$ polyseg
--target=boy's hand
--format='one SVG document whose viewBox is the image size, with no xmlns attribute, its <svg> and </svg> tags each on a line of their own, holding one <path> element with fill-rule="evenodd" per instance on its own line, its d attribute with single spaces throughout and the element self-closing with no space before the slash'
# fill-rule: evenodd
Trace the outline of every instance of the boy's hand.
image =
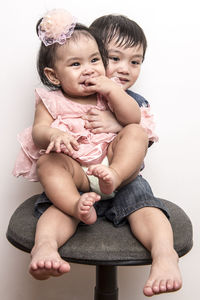
<svg viewBox="0 0 200 300">
<path fill-rule="evenodd" d="M 89 110 L 87 114 L 82 117 L 85 121 L 86 119 L 85 128 L 90 129 L 92 133 L 108 133 L 110 132 L 115 133 L 119 132 L 122 128 L 122 126 L 118 122 L 113 114 L 110 110 L 103 111 L 93 108 Z"/>
<path fill-rule="evenodd" d="M 121 90 L 121 87 L 117 83 L 105 76 L 101 75 L 102 76 L 88 78 L 85 82 L 85 87 L 86 91 L 91 92 L 96 92 L 101 94 L 106 97 L 108 97 L 110 93 L 113 89 L 120 88 Z"/>
<path fill-rule="evenodd" d="M 69 134 L 65 132 L 61 132 L 61 131 L 57 133 L 53 133 L 50 138 L 50 142 L 47 148 L 45 153 L 48 154 L 52 151 L 54 151 L 58 153 L 63 152 L 66 154 L 70 155 L 74 154 L 73 153 L 75 149 L 76 151 L 79 149 L 79 145 L 75 138 Z"/>
</svg>

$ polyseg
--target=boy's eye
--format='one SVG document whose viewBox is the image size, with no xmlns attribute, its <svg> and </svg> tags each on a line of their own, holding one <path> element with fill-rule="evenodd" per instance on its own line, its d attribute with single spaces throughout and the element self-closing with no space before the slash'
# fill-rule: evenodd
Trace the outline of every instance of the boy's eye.
<svg viewBox="0 0 200 300">
<path fill-rule="evenodd" d="M 140 65 L 142 63 L 139 61 L 132 61 L 131 63 L 134 65 Z"/>
<path fill-rule="evenodd" d="M 116 57 L 112 56 L 114 57 L 109 57 L 109 59 L 115 61 L 119 61 L 119 59 L 120 58 Z"/>
</svg>

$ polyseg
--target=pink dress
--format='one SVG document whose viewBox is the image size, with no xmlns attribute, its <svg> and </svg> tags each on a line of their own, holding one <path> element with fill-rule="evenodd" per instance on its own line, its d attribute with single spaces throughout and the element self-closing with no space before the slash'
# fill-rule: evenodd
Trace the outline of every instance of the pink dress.
<svg viewBox="0 0 200 300">
<path fill-rule="evenodd" d="M 79 150 L 73 153 L 72 157 L 82 165 L 87 166 L 96 163 L 100 163 L 106 155 L 109 143 L 115 138 L 116 134 L 114 133 L 103 133 L 93 134 L 90 130 L 85 128 L 85 121 L 81 117 L 87 113 L 92 107 L 101 110 L 107 110 L 108 107 L 106 102 L 101 95 L 97 95 L 97 102 L 96 106 L 88 104 L 85 105 L 74 102 L 66 98 L 61 91 L 50 91 L 44 88 L 38 88 L 36 91 L 36 104 L 38 104 L 41 100 L 54 120 L 51 125 L 52 128 L 57 128 L 72 135 L 79 143 Z M 21 145 L 21 149 L 15 164 L 13 172 L 13 175 L 17 177 L 21 175 L 31 181 L 38 181 L 36 170 L 36 163 L 38 159 L 46 150 L 36 147 L 32 139 L 32 127 L 28 127 L 23 132 L 18 135 L 18 140 Z"/>
<path fill-rule="evenodd" d="M 107 153 L 107 148 L 111 141 L 115 138 L 116 134 L 114 133 L 103 133 L 93 134 L 90 130 L 85 128 L 85 121 L 81 117 L 87 113 L 92 107 L 101 110 L 108 110 L 108 105 L 101 95 L 97 95 L 97 102 L 96 106 L 88 104 L 85 105 L 74 102 L 66 98 L 61 91 L 50 91 L 44 88 L 37 88 L 35 92 L 36 96 L 36 106 L 41 100 L 54 120 L 51 125 L 52 128 L 57 128 L 72 135 L 79 143 L 79 150 L 73 153 L 72 157 L 82 165 L 86 166 L 101 162 Z M 36 164 L 39 157 L 45 153 L 45 149 L 38 148 L 34 143 L 32 137 L 32 127 L 28 127 L 23 132 L 18 135 L 18 140 L 21 146 L 21 149 L 16 161 L 13 172 L 13 175 L 17 177 L 22 175 L 30 181 L 38 181 L 36 170 Z M 141 124 L 148 134 L 149 140 L 153 141 L 157 141 L 157 137 L 154 131 L 154 125 L 153 116 L 150 112 L 150 107 L 141 107 Z"/>
</svg>

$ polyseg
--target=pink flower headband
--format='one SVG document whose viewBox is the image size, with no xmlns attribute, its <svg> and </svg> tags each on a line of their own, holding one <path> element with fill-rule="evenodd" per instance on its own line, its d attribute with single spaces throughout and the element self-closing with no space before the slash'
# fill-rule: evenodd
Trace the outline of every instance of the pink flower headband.
<svg viewBox="0 0 200 300">
<path fill-rule="evenodd" d="M 54 43 L 58 43 L 62 45 L 66 42 L 66 39 L 70 38 L 73 32 L 76 25 L 76 18 L 72 16 L 69 12 L 63 9 L 54 9 L 50 11 L 43 17 L 43 18 L 41 22 L 38 27 L 38 35 L 40 39 L 44 44 L 46 46 L 48 46 L 54 44 Z"/>
</svg>

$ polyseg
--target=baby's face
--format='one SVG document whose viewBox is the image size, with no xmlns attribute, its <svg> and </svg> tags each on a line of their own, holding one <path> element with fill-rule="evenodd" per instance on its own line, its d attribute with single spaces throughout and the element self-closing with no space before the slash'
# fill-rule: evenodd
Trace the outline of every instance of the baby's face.
<svg viewBox="0 0 200 300">
<path fill-rule="evenodd" d="M 85 84 L 86 80 L 92 77 L 97 77 L 103 75 L 105 76 L 105 70 L 99 50 L 96 42 L 93 38 L 82 36 L 76 40 L 72 40 L 58 48 L 56 54 L 57 57 L 54 69 L 57 78 L 64 91 L 67 95 L 74 96 L 86 96 L 89 94 L 85 89 Z"/>
<path fill-rule="evenodd" d="M 122 86 L 124 90 L 126 90 L 132 86 L 136 81 L 139 75 L 143 58 L 143 47 L 139 45 L 140 46 L 136 46 L 128 48 L 118 46 L 115 42 L 115 40 L 112 40 L 109 44 L 107 48 L 108 50 L 109 62 L 107 67 L 106 74 L 109 78 L 116 77 L 117 77 Z"/>
</svg>

